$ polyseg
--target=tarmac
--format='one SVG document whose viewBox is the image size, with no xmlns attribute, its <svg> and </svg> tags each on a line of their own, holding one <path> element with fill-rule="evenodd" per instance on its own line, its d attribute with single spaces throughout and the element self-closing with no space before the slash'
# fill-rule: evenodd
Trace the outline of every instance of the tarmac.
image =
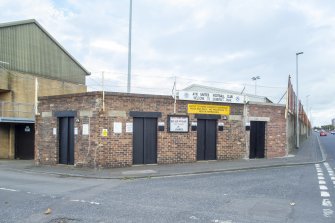
<svg viewBox="0 0 335 223">
<path fill-rule="evenodd" d="M 67 165 L 55 165 L 51 166 L 45 165 L 35 165 L 34 160 L 0 160 L 0 170 L 4 170 L 36 174 L 41 174 L 54 175 L 60 177 L 74 177 L 100 179 L 119 179 L 124 180 L 128 179 L 141 178 L 167 177 L 176 176 L 196 175 L 232 171 L 240 171 L 253 169 L 268 168 L 282 167 L 286 166 L 305 165 L 320 163 L 326 161 L 326 155 L 317 135 L 312 135 L 302 142 L 299 149 L 295 149 L 292 153 L 285 157 L 266 159 L 246 159 L 234 160 L 200 161 L 192 163 L 174 164 L 144 165 L 136 165 L 131 167 L 102 169 L 96 168 L 86 168 Z"/>
</svg>

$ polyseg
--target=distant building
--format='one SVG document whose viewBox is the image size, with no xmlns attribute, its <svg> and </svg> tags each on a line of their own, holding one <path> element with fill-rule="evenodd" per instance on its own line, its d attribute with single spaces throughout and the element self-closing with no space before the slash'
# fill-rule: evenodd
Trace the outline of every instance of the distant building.
<svg viewBox="0 0 335 223">
<path fill-rule="evenodd" d="M 332 120 L 332 125 L 335 126 L 335 118 L 333 119 Z"/>
<path fill-rule="evenodd" d="M 34 134 L 35 112 L 35 102 L 37 97 L 55 95 L 86 92 L 87 88 L 85 84 L 85 79 L 90 73 L 81 65 L 35 20 L 20 21 L 0 24 L 0 159 L 34 159 Z"/>
</svg>

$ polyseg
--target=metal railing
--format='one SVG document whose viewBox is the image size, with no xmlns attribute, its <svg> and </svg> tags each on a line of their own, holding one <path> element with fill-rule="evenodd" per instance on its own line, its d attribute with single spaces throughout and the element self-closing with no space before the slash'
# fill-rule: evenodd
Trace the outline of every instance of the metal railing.
<svg viewBox="0 0 335 223">
<path fill-rule="evenodd" d="M 30 119 L 34 120 L 35 118 L 35 105 L 30 103 L 22 103 L 14 102 L 0 101 L 0 118 L 18 118 Z"/>
</svg>

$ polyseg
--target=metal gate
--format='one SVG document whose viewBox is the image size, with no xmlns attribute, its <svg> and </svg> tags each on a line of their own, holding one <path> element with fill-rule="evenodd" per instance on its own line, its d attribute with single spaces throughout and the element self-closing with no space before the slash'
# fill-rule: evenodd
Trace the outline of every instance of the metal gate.
<svg viewBox="0 0 335 223">
<path fill-rule="evenodd" d="M 133 122 L 133 164 L 153 164 L 157 163 L 157 118 L 134 117 Z"/>
<path fill-rule="evenodd" d="M 19 124 L 15 125 L 15 158 L 18 159 L 34 159 L 34 139 L 35 135 L 34 124 Z"/>
<path fill-rule="evenodd" d="M 64 164 L 73 165 L 74 163 L 74 117 L 59 117 L 59 162 L 60 164 Z"/>
<path fill-rule="evenodd" d="M 265 144 L 265 126 L 266 122 L 258 121 L 251 121 L 250 126 L 250 149 L 249 158 L 264 158 Z"/>
<path fill-rule="evenodd" d="M 216 160 L 216 153 L 217 133 L 217 120 L 209 119 L 198 119 L 197 122 L 197 160 Z"/>
</svg>

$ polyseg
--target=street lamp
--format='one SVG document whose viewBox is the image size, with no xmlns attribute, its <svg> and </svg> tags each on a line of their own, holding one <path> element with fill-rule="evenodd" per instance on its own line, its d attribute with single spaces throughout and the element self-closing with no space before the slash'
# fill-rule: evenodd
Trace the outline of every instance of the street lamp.
<svg viewBox="0 0 335 223">
<path fill-rule="evenodd" d="M 257 80 L 260 79 L 260 76 L 256 76 L 251 78 L 254 82 L 255 80 L 255 96 L 257 93 Z"/>
<path fill-rule="evenodd" d="M 297 141 L 297 148 L 299 148 L 299 137 L 300 133 L 299 126 L 299 100 L 298 91 L 299 93 L 298 88 L 298 56 L 301 54 L 303 54 L 303 52 L 297 52 L 296 55 L 296 90 L 297 88 L 296 97 L 296 110 L 297 108 L 296 115 L 296 125 Z"/>
</svg>

